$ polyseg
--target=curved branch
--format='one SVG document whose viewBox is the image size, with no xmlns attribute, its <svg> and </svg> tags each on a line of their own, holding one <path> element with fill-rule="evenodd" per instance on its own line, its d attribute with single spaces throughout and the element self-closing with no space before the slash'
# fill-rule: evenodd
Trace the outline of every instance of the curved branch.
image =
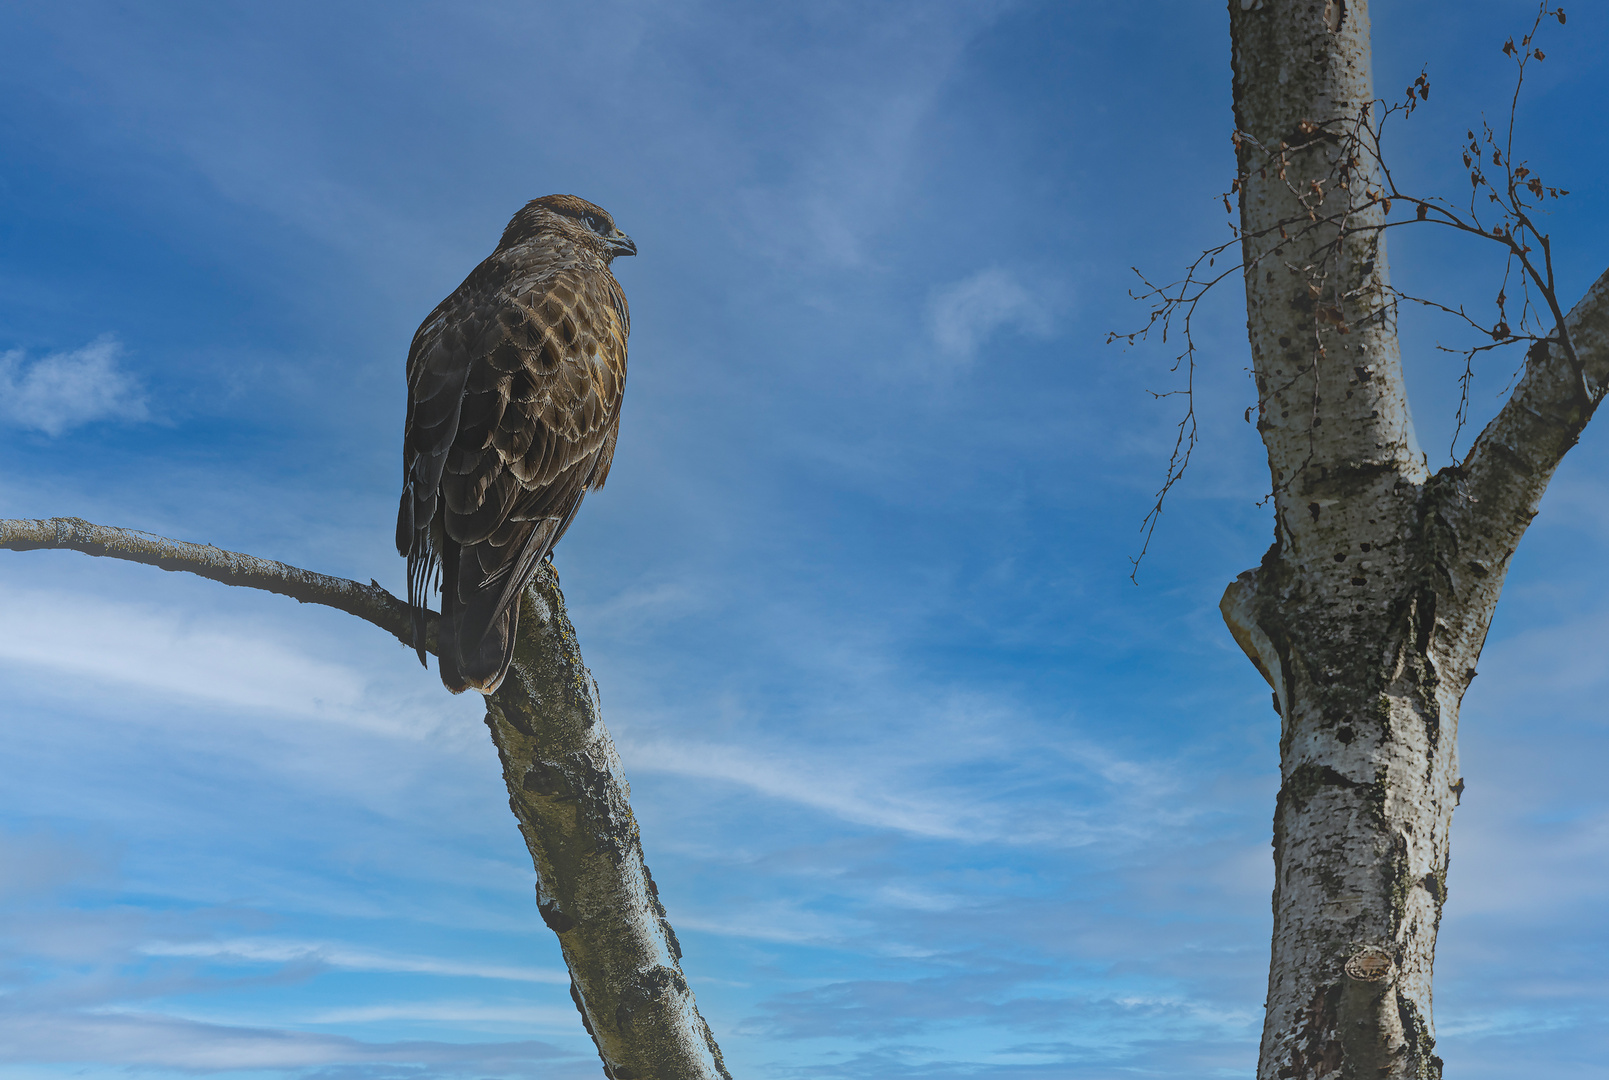
<svg viewBox="0 0 1609 1080">
<path fill-rule="evenodd" d="M 411 647 L 413 643 L 408 604 L 372 581 L 367 585 L 208 545 L 189 543 L 135 530 L 96 525 L 77 517 L 38 519 L 0 519 L 0 549 L 15 550 L 61 549 L 155 566 L 165 570 L 187 572 L 228 585 L 262 590 L 341 610 L 373 624 Z M 434 613 L 427 622 L 427 651 L 436 652 Z"/>
<path fill-rule="evenodd" d="M 524 591 L 511 674 L 487 700 L 486 721 L 501 760 L 511 803 L 538 875 L 537 898 L 542 920 L 557 934 L 572 980 L 571 993 L 610 1077 L 662 1080 L 732 1080 L 680 967 L 681 950 L 645 861 L 621 763 L 602 718 L 595 682 L 584 664 L 554 569 L 544 561 Z M 412 645 L 408 605 L 375 583 L 366 585 L 251 556 L 70 518 L 0 521 L 0 550 L 64 549 L 189 572 L 229 585 L 259 589 L 347 611 Z M 427 623 L 428 647 L 435 652 L 436 616 Z"/>
</svg>

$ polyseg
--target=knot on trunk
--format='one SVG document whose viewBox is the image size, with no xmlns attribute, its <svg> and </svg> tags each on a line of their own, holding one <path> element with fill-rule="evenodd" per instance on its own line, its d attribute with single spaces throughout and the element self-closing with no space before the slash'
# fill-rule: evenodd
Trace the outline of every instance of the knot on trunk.
<svg viewBox="0 0 1609 1080">
<path fill-rule="evenodd" d="M 1390 979 L 1395 971 L 1395 965 L 1392 955 L 1383 949 L 1375 946 L 1366 946 L 1348 959 L 1344 967 L 1345 974 L 1351 979 L 1366 983 L 1381 983 Z"/>
</svg>

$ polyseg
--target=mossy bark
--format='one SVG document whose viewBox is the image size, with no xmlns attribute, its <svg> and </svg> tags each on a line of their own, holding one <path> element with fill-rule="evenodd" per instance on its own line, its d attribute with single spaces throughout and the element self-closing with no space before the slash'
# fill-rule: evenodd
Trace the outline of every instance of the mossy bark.
<svg viewBox="0 0 1609 1080">
<path fill-rule="evenodd" d="M 620 761 L 601 717 L 596 686 L 584 664 L 551 563 L 543 563 L 523 594 L 513 666 L 500 689 L 487 699 L 486 721 L 502 762 L 511 803 L 538 874 L 537 901 L 542 918 L 557 935 L 572 978 L 571 993 L 611 1080 L 731 1080 L 679 965 L 681 950 L 646 864 Z"/>
</svg>

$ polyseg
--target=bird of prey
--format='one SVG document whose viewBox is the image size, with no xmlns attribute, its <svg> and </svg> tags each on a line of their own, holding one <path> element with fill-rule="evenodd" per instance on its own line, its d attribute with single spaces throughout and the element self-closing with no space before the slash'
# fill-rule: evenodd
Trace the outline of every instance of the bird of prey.
<svg viewBox="0 0 1609 1080">
<path fill-rule="evenodd" d="M 406 557 L 414 642 L 423 664 L 426 594 L 433 584 L 440 587 L 439 672 L 444 685 L 456 694 L 470 688 L 492 694 L 504 678 L 513 654 L 520 594 L 526 582 L 570 525 L 587 491 L 604 486 L 614 452 L 626 372 L 629 314 L 626 299 L 610 268 L 613 258 L 637 252 L 606 211 L 573 195 L 551 195 L 531 201 L 512 217 L 495 251 L 423 321 L 413 339 L 407 363 L 408 401 L 403 451 L 404 479 L 396 532 L 398 552 Z"/>
</svg>

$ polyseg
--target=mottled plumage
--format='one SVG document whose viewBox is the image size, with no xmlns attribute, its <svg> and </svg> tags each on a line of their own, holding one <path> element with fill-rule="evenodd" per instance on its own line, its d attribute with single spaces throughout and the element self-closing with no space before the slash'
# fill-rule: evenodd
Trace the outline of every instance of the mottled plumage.
<svg viewBox="0 0 1609 1080">
<path fill-rule="evenodd" d="M 520 589 L 568 527 L 587 491 L 603 486 L 613 456 L 625 379 L 629 314 L 625 297 L 609 268 L 612 258 L 637 251 L 604 210 L 571 195 L 554 195 L 531 201 L 513 217 L 496 250 L 426 318 L 414 336 L 407 364 L 408 406 L 404 443 L 404 484 L 397 524 L 397 550 L 408 558 L 409 601 L 415 608 L 414 641 L 424 662 L 423 608 L 433 578 L 441 588 L 440 675 L 454 693 L 473 687 L 489 694 L 501 683 L 512 657 Z"/>
</svg>

